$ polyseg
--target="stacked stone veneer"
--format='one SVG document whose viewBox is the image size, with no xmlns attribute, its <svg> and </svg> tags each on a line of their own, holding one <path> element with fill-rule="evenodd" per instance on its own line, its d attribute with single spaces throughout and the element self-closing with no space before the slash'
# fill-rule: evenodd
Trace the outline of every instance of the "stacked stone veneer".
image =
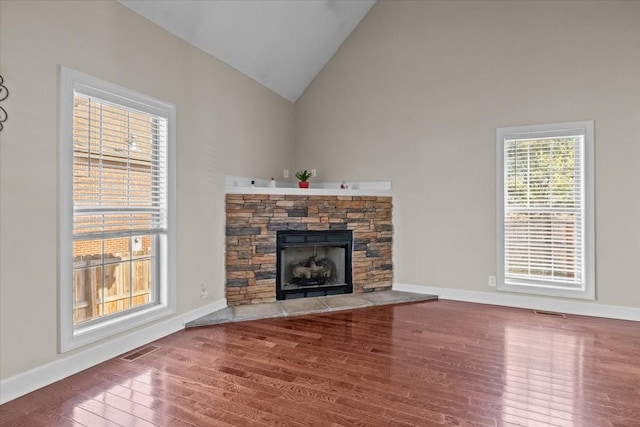
<svg viewBox="0 0 640 427">
<path fill-rule="evenodd" d="M 354 235 L 352 276 L 355 293 L 362 292 L 388 290 L 392 285 L 392 197 L 360 196 L 317 196 L 242 194 L 226 194 L 226 297 L 229 306 L 275 301 L 276 271 L 276 231 L 281 230 L 352 230 Z"/>
</svg>

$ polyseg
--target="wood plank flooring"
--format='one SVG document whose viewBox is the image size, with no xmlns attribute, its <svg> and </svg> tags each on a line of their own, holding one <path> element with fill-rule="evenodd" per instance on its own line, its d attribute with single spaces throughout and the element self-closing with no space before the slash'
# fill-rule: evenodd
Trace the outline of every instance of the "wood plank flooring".
<svg viewBox="0 0 640 427">
<path fill-rule="evenodd" d="M 119 357 L 0 406 L 1 426 L 379 426 L 497 425 L 504 426 L 640 426 L 640 323 L 568 315 L 567 319 L 518 309 L 449 301 L 435 301 L 413 304 L 385 306 L 329 314 L 283 319 L 270 319 L 189 329 L 151 343 L 156 348 L 131 361 Z"/>
</svg>

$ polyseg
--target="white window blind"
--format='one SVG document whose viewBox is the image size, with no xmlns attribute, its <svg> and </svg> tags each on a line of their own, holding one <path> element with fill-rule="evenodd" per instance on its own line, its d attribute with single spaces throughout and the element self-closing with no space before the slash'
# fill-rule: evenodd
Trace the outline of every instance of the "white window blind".
<svg viewBox="0 0 640 427">
<path fill-rule="evenodd" d="M 167 122 L 166 118 L 110 102 L 78 91 L 74 91 L 73 124 L 73 228 L 74 240 L 165 233 L 167 229 L 167 177 L 166 154 Z"/>
<path fill-rule="evenodd" d="M 548 281 L 580 286 L 582 282 L 582 268 L 583 264 L 582 247 L 583 202 L 582 197 L 582 148 L 584 141 L 583 136 L 569 136 L 564 138 L 510 139 L 505 140 L 506 175 L 505 208 L 505 278 L 530 279 L 541 278 Z"/>
<path fill-rule="evenodd" d="M 529 292 L 548 295 L 593 298 L 592 190 L 592 156 L 593 122 L 574 122 L 564 124 L 532 126 L 498 129 L 499 169 L 499 253 L 498 290 Z"/>
</svg>

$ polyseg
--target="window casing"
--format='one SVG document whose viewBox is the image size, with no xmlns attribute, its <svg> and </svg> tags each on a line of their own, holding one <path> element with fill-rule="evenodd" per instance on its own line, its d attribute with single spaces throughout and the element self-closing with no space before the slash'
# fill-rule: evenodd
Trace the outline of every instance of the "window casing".
<svg viewBox="0 0 640 427">
<path fill-rule="evenodd" d="M 61 67 L 60 147 L 59 152 L 60 205 L 59 314 L 61 352 L 87 344 L 171 314 L 175 306 L 173 215 L 174 207 L 173 186 L 175 107 L 158 100 L 69 69 Z"/>
<path fill-rule="evenodd" d="M 497 290 L 563 297 L 595 299 L 594 269 L 593 184 L 593 145 L 594 121 L 565 123 L 501 128 L 497 129 L 498 271 Z"/>
</svg>

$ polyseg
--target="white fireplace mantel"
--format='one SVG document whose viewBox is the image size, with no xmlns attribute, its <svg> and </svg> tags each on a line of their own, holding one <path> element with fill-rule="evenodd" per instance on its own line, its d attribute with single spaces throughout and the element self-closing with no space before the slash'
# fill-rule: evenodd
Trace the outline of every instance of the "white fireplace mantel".
<svg viewBox="0 0 640 427">
<path fill-rule="evenodd" d="M 309 188 L 305 189 L 297 187 L 297 183 L 285 182 L 276 181 L 276 187 L 269 187 L 270 180 L 254 179 L 249 177 L 229 176 L 225 176 L 225 194 L 255 194 L 290 195 L 310 195 L 353 196 L 392 196 L 392 185 L 391 181 L 374 181 L 346 182 L 347 189 L 340 188 L 342 183 L 338 182 L 317 183 L 312 181 Z M 253 179 L 255 185 L 250 185 Z"/>
</svg>

